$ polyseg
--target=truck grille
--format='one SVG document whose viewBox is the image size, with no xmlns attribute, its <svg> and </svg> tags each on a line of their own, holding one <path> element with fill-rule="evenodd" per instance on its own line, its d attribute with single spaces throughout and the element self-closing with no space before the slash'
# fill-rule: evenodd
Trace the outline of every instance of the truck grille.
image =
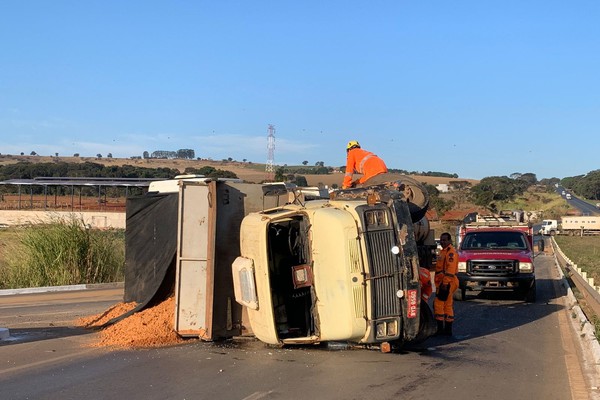
<svg viewBox="0 0 600 400">
<path fill-rule="evenodd" d="M 400 299 L 396 296 L 396 292 L 400 289 L 400 266 L 398 262 L 398 257 L 392 254 L 391 249 L 395 244 L 394 234 L 392 230 L 379 230 L 375 231 L 365 232 L 364 236 L 368 260 L 371 269 L 370 272 L 372 286 L 372 298 L 373 312 L 372 319 L 401 315 Z"/>
<path fill-rule="evenodd" d="M 514 260 L 470 260 L 468 263 L 468 271 L 471 275 L 484 276 L 506 276 L 518 273 L 518 261 Z"/>
</svg>

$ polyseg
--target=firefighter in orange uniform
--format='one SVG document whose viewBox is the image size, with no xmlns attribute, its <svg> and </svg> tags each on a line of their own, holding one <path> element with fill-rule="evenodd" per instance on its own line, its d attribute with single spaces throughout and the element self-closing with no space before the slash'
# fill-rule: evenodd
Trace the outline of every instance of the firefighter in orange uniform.
<svg viewBox="0 0 600 400">
<path fill-rule="evenodd" d="M 375 176 L 389 172 L 383 160 L 371 152 L 361 149 L 360 144 L 356 141 L 350 141 L 347 145 L 347 161 L 346 170 L 342 186 L 342 189 L 346 189 L 364 184 L 367 181 Z M 355 181 L 352 181 L 352 177 L 354 173 L 362 174 L 361 178 Z"/>
<path fill-rule="evenodd" d="M 440 243 L 442 248 L 436 262 L 435 275 L 436 296 L 434 300 L 434 314 L 437 324 L 437 335 L 441 335 L 452 336 L 452 325 L 454 320 L 453 299 L 453 293 L 457 290 L 459 283 L 457 276 L 458 264 L 458 255 L 456 249 L 453 247 L 450 233 L 445 232 L 440 235 Z"/>
</svg>

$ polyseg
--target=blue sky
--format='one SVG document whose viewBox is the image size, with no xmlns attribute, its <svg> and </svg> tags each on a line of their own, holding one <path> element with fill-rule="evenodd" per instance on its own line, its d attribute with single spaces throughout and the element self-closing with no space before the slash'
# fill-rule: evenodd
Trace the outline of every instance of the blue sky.
<svg viewBox="0 0 600 400">
<path fill-rule="evenodd" d="M 354 139 L 383 158 L 390 168 L 456 173 L 464 179 L 532 172 L 538 179 L 579 175 L 599 168 L 600 85 L 600 2 L 596 1 L 278 1 L 51 1 L 5 0 L 0 5 L 0 154 L 28 153 L 91 156 L 112 153 L 113 157 L 141 156 L 144 151 L 194 149 L 196 156 L 218 160 L 229 157 L 264 163 L 267 159 L 267 125 L 275 125 L 275 164 L 298 165 L 304 160 L 338 166 L 345 165 L 345 143 Z"/>
</svg>

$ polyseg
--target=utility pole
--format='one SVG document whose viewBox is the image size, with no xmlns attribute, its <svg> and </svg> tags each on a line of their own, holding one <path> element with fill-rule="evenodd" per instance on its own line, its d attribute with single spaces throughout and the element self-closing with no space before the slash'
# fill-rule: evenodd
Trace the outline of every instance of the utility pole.
<svg viewBox="0 0 600 400">
<path fill-rule="evenodd" d="M 275 129 L 274 125 L 270 124 L 268 126 L 267 146 L 268 152 L 268 156 L 266 166 L 266 176 L 265 180 L 271 183 L 274 179 L 274 161 L 275 139 Z"/>
</svg>

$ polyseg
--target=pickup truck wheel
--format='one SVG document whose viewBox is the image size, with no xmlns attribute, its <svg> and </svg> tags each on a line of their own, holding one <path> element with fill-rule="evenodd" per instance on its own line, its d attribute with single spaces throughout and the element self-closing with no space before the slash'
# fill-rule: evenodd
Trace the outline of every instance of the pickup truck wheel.
<svg viewBox="0 0 600 400">
<path fill-rule="evenodd" d="M 536 286 L 535 281 L 532 286 L 526 293 L 525 297 L 525 301 L 529 303 L 535 303 L 536 301 Z"/>
</svg>

